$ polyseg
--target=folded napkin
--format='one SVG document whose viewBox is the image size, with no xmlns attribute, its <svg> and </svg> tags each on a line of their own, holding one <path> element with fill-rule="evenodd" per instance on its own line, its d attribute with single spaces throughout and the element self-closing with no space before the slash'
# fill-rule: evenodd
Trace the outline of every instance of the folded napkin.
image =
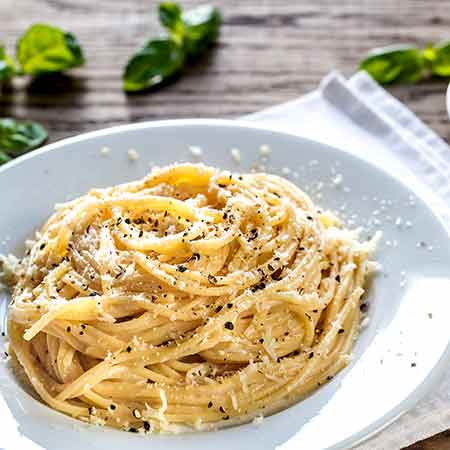
<svg viewBox="0 0 450 450">
<path fill-rule="evenodd" d="M 393 97 L 364 72 L 359 72 L 346 81 L 339 73 L 332 72 L 321 83 L 317 90 L 296 100 L 249 115 L 243 119 L 257 122 L 269 128 L 286 131 L 344 149 L 357 155 L 411 183 L 433 202 L 446 223 L 450 226 L 450 147 L 404 105 Z M 354 448 L 359 450 L 398 449 L 442 431 L 450 427 L 450 367 L 440 385 L 411 411 L 405 414 L 383 431 L 365 443 Z M 438 195 L 430 196 L 430 191 Z"/>
</svg>

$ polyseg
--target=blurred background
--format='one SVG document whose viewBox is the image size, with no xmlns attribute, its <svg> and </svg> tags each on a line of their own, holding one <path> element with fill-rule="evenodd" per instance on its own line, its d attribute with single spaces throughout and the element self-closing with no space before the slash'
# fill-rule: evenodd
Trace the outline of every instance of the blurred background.
<svg viewBox="0 0 450 450">
<path fill-rule="evenodd" d="M 136 0 L 0 0 L 0 40 L 4 42 L 9 53 L 13 53 L 17 38 L 32 23 L 45 22 L 75 33 L 86 55 L 86 65 L 64 75 L 31 83 L 18 77 L 0 96 L 0 116 L 37 120 L 49 130 L 50 142 L 72 135 L 118 124 L 155 119 L 197 117 L 237 117 L 282 102 L 290 100 L 316 88 L 322 77 L 335 68 L 347 76 L 355 72 L 359 62 L 371 48 L 401 42 L 422 45 L 448 38 L 450 22 L 449 0 L 326 0 L 304 1 L 282 0 L 216 0 L 212 3 L 221 9 L 224 21 L 217 47 L 189 66 L 177 81 L 157 91 L 128 96 L 121 90 L 121 73 L 127 59 L 150 37 L 158 34 L 162 30 L 157 17 L 157 2 Z M 445 108 L 445 81 L 433 79 L 416 84 L 390 87 L 390 91 L 444 138 L 450 140 L 450 129 Z M 185 9 L 205 2 L 200 1 L 180 1 Z"/>
</svg>

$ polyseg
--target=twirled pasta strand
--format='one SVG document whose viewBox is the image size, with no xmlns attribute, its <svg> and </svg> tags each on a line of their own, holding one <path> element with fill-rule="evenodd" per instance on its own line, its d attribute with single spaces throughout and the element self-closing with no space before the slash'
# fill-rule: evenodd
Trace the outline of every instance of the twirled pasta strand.
<svg viewBox="0 0 450 450">
<path fill-rule="evenodd" d="M 64 413 L 83 420 L 139 432 L 158 430 L 173 431 L 189 427 L 205 428 L 242 421 L 281 408 L 324 383 L 347 364 L 360 319 L 359 303 L 369 265 L 370 243 L 359 243 L 356 234 L 341 228 L 333 216 L 320 212 L 302 191 L 286 180 L 266 173 L 234 175 L 201 165 L 184 164 L 158 169 L 140 181 L 97 190 L 62 206 L 45 224 L 18 269 L 9 316 L 11 350 L 36 392 L 48 405 Z"/>
</svg>

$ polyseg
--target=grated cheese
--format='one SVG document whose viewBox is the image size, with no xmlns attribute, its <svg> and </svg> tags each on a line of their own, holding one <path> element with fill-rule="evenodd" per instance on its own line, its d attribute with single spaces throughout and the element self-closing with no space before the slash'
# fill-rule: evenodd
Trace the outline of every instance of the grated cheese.
<svg viewBox="0 0 450 450">
<path fill-rule="evenodd" d="M 139 157 L 139 156 L 138 152 L 134 149 L 129 149 L 127 153 L 128 157 L 129 160 L 133 161 L 138 159 Z"/>
<path fill-rule="evenodd" d="M 241 161 L 241 154 L 240 150 L 236 148 L 232 148 L 230 151 L 231 156 L 236 163 L 240 163 Z"/>
</svg>

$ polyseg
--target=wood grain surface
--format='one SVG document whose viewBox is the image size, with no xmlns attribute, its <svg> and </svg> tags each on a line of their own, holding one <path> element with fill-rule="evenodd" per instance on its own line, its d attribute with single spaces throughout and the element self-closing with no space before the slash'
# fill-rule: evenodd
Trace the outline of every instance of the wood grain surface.
<svg viewBox="0 0 450 450">
<path fill-rule="evenodd" d="M 214 50 L 187 69 L 177 81 L 159 91 L 137 95 L 125 95 L 121 89 L 121 74 L 128 57 L 150 37 L 161 32 L 155 13 L 157 2 L 137 0 L 0 0 L 0 39 L 12 53 L 18 36 L 33 22 L 48 22 L 74 32 L 84 48 L 87 64 L 65 76 L 35 82 L 25 79 L 15 80 L 13 87 L 0 93 L 0 115 L 40 121 L 49 131 L 51 141 L 84 132 L 119 124 L 156 119 L 197 117 L 233 118 L 289 100 L 314 89 L 323 76 L 334 68 L 349 76 L 357 69 L 358 62 L 370 48 L 394 43 L 410 43 L 419 45 L 450 38 L 450 1 L 443 0 L 213 0 L 223 11 L 224 21 L 220 41 Z M 446 140 L 450 141 L 450 126 L 445 107 L 446 81 L 429 80 L 413 86 L 397 86 L 388 89 Z M 450 441 L 448 431 L 433 440 L 416 443 L 411 449 L 450 449 Z M 382 437 L 391 435 L 392 426 L 364 445 L 364 449 L 395 449 L 394 441 Z M 404 428 L 410 423 L 418 427 L 417 417 L 426 417 L 426 408 L 435 406 L 432 402 L 410 418 L 402 419 Z M 184 7 L 196 6 L 200 1 L 181 1 Z M 443 416 L 448 418 L 450 412 L 442 411 Z"/>
<path fill-rule="evenodd" d="M 128 57 L 150 36 L 154 36 L 161 31 L 155 13 L 157 2 L 137 0 L 0 0 L 0 38 L 12 52 L 18 35 L 30 24 L 37 21 L 49 22 L 74 32 L 83 45 L 87 59 L 87 66 L 70 72 L 70 76 L 29 84 L 27 80 L 17 80 L 12 91 L 3 92 L 0 98 L 0 115 L 38 120 L 48 127 L 52 141 L 68 136 L 117 124 L 163 118 L 208 117 L 237 117 L 293 98 L 314 89 L 321 78 L 334 67 L 348 76 L 354 72 L 360 59 L 370 48 L 395 42 L 405 42 L 421 45 L 449 37 L 450 7 L 448 0 L 321 0 L 309 1 L 287 0 L 214 0 L 223 11 L 224 21 L 220 42 L 215 50 L 187 69 L 178 81 L 158 92 L 128 96 L 121 91 L 121 74 Z M 445 81 L 433 80 L 414 86 L 396 86 L 390 90 L 443 137 L 449 140 L 450 134 L 444 101 Z M 183 1 L 185 7 L 201 3 L 197 1 Z"/>
</svg>

